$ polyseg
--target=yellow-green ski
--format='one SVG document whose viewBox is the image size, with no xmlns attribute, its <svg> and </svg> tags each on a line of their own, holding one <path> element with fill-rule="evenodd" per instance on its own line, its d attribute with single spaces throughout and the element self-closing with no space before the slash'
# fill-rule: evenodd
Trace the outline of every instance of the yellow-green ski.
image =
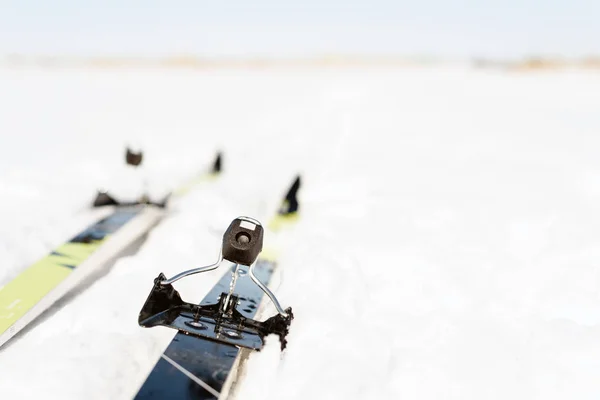
<svg viewBox="0 0 600 400">
<path fill-rule="evenodd" d="M 0 347 L 12 337 L 88 276 L 114 259 L 158 222 L 164 213 L 160 206 L 148 204 L 121 204 L 113 201 L 107 205 L 116 206 L 108 216 L 95 223 L 67 242 L 57 248 L 48 255 L 24 270 L 15 278 L 0 288 Z M 221 170 L 221 155 L 219 154 L 214 164 L 208 173 L 187 183 L 173 193 L 175 198 L 187 193 L 195 186 L 209 179 L 214 179 Z"/>
</svg>

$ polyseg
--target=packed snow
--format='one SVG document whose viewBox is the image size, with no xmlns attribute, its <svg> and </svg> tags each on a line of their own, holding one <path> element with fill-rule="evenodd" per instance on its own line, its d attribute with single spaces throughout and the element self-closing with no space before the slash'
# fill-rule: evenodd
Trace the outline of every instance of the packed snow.
<svg viewBox="0 0 600 400">
<path fill-rule="evenodd" d="M 215 261 L 223 231 L 234 217 L 246 215 L 268 222 L 295 173 L 302 173 L 301 218 L 296 226 L 265 237 L 266 246 L 278 246 L 280 269 L 274 289 L 284 306 L 293 306 L 295 315 L 287 349 L 281 354 L 276 339 L 249 359 L 236 397 L 242 399 L 600 399 L 600 112 L 600 74 L 580 71 L 508 72 L 445 66 L 422 68 L 297 68 L 206 70 L 130 69 L 109 70 L 0 68 L 0 285 L 98 217 L 87 208 L 99 186 L 127 199 L 145 190 L 157 198 L 204 171 L 218 150 L 224 151 L 224 174 L 219 180 L 201 183 L 188 195 L 176 200 L 167 217 L 153 230 L 136 253 L 122 258 L 102 276 L 71 294 L 0 350 L 0 391 L 2 399 L 131 399 L 175 333 L 167 328 L 142 329 L 137 324 L 138 313 L 159 271 L 169 275 Z M 199 301 L 224 271 L 218 270 L 179 281 L 176 286 L 186 301 Z M 122 165 L 125 145 L 145 150 L 144 166 L 137 170 Z"/>
</svg>

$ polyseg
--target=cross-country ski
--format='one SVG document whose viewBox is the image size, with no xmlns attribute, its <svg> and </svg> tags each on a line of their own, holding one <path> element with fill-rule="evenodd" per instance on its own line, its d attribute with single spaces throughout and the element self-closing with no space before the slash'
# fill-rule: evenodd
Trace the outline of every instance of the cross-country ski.
<svg viewBox="0 0 600 400">
<path fill-rule="evenodd" d="M 242 367 L 242 360 L 249 350 L 261 350 L 268 335 L 277 335 L 281 349 L 285 348 L 293 314 L 291 307 L 283 308 L 275 295 L 267 286 L 278 264 L 276 259 L 259 257 L 263 247 L 265 229 L 259 221 L 248 217 L 240 217 L 233 220 L 223 235 L 221 247 L 217 261 L 210 265 L 185 271 L 167 279 L 162 273 L 154 280 L 154 285 L 139 315 L 139 324 L 144 327 L 165 326 L 178 331 L 174 339 L 162 355 L 136 396 L 137 400 L 152 399 L 226 399 Z M 199 304 L 191 304 L 183 301 L 172 285 L 183 278 L 219 268 L 223 263 L 228 271 Z M 300 187 L 299 175 L 286 194 L 280 210 L 274 219 L 278 227 L 296 219 L 298 210 L 297 193 Z M 261 322 L 253 319 L 260 309 L 265 294 L 278 313 Z"/>
<path fill-rule="evenodd" d="M 106 215 L 99 220 L 53 251 L 49 255 L 27 268 L 23 272 L 0 288 L 0 347 L 53 305 L 58 300 L 86 279 L 101 270 L 151 230 L 165 214 L 164 208 L 169 197 L 157 203 L 151 202 L 144 193 L 139 201 L 127 202 L 118 202 L 105 192 L 99 192 L 94 202 L 93 207 L 107 207 Z M 137 166 L 142 163 L 142 153 L 136 154 L 127 149 L 126 156 L 126 163 Z M 218 154 L 212 166 L 204 176 L 214 176 L 221 171 L 221 154 Z M 194 183 L 187 183 L 178 189 L 179 196 L 191 187 Z"/>
</svg>

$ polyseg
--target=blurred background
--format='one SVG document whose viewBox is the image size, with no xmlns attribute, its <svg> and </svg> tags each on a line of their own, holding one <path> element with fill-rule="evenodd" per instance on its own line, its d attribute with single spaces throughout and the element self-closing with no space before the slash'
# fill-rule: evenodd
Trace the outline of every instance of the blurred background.
<svg viewBox="0 0 600 400">
<path fill-rule="evenodd" d="M 154 1 L 21 1 L 0 2 L 0 286 L 98 218 L 89 208 L 98 188 L 106 189 L 123 200 L 136 200 L 143 191 L 158 199 L 207 170 L 219 150 L 224 154 L 224 175 L 217 182 L 198 187 L 168 213 L 136 254 L 123 258 L 95 282 L 52 310 L 52 314 L 0 353 L 0 390 L 6 398 L 132 398 L 172 336 L 171 332 L 137 327 L 137 314 L 157 273 L 174 273 L 211 261 L 219 245 L 219 234 L 238 214 L 269 220 L 295 174 L 302 174 L 301 217 L 295 230 L 280 238 L 282 273 L 277 291 L 283 303 L 293 305 L 296 315 L 285 356 L 268 349 L 252 358 L 238 398 L 413 399 L 599 398 L 600 304 L 600 162 L 597 154 L 600 143 L 600 3 L 596 1 L 383 1 Z M 137 170 L 123 164 L 127 146 L 144 151 L 144 164 Z M 188 288 L 190 295 L 201 297 L 211 285 Z"/>
<path fill-rule="evenodd" d="M 497 60 L 537 56 L 572 57 L 595 56 L 598 49 L 593 39 L 599 35 L 595 22 L 599 11 L 597 2 L 580 0 L 570 2 L 508 1 L 383 1 L 307 1 L 300 3 L 284 3 L 265 0 L 254 2 L 233 1 L 225 3 L 185 1 L 170 4 L 160 1 L 133 1 L 125 5 L 117 1 L 92 2 L 85 5 L 75 1 L 59 0 L 50 4 L 37 1 L 4 3 L 2 15 L 2 39 L 0 47 L 5 55 L 86 56 L 90 57 L 111 56 L 134 57 L 138 56 L 257 57 L 307 57 L 337 55 L 385 55 L 411 58 L 419 56 L 463 60 L 475 57 L 487 57 Z"/>
</svg>

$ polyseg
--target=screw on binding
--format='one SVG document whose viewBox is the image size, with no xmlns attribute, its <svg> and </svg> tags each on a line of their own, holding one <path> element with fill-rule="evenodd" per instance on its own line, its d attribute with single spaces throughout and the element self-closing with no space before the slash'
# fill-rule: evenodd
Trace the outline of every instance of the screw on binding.
<svg viewBox="0 0 600 400">
<path fill-rule="evenodd" d="M 252 280 L 271 300 L 280 315 L 287 318 L 288 314 L 281 306 L 278 300 L 268 287 L 261 282 L 255 275 L 254 270 L 258 256 L 262 250 L 263 244 L 264 229 L 258 220 L 248 217 L 238 217 L 232 221 L 228 228 L 223 235 L 222 247 L 216 262 L 212 264 L 182 272 L 169 279 L 165 279 L 159 282 L 162 286 L 169 285 L 185 277 L 196 274 L 210 271 L 218 268 L 224 259 L 236 264 L 233 270 L 233 274 L 229 292 L 223 304 L 223 314 L 230 310 L 229 301 L 234 291 L 238 275 L 237 273 L 239 265 L 249 266 L 249 275 Z"/>
</svg>

